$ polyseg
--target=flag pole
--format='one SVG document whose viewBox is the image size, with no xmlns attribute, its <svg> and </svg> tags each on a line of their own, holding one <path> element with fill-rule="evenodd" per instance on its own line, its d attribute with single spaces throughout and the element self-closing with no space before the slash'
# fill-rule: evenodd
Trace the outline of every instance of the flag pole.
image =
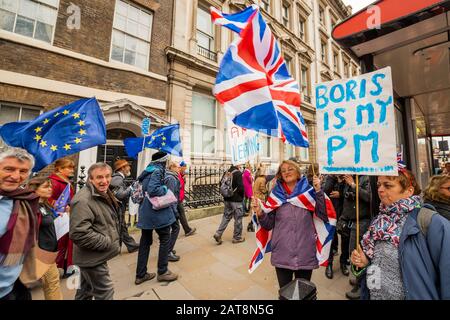
<svg viewBox="0 0 450 320">
<path fill-rule="evenodd" d="M 359 247 L 359 207 L 359 177 L 360 176 L 356 175 L 356 184 L 355 182 L 356 188 L 356 248 L 358 251 Z"/>
</svg>

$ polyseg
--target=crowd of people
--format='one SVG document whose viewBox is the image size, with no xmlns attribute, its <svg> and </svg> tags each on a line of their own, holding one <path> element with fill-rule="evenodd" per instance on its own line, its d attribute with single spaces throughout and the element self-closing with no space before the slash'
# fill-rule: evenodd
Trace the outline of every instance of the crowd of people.
<svg viewBox="0 0 450 320">
<path fill-rule="evenodd" d="M 222 220 L 213 236 L 218 246 L 223 243 L 223 234 L 232 218 L 234 222 L 232 244 L 244 243 L 243 216 L 255 213 L 261 227 L 272 231 L 271 258 L 280 289 L 297 277 L 310 281 L 314 270 L 320 268 L 316 252 L 316 235 L 313 216 L 328 222 L 326 196 L 330 197 L 337 215 L 336 231 L 324 275 L 331 280 L 334 276 L 333 259 L 340 251 L 339 262 L 340 272 L 347 277 L 354 288 L 345 295 L 350 299 L 450 299 L 450 171 L 433 177 L 422 193 L 413 173 L 401 168 L 398 176 L 389 177 L 385 176 L 320 175 L 318 165 L 312 165 L 305 171 L 293 160 L 281 161 L 276 174 L 268 174 L 264 164 L 254 168 L 248 163 L 243 166 L 231 166 L 220 179 L 219 188 L 224 200 L 224 211 Z M 107 163 L 96 163 L 89 168 L 86 186 L 75 192 L 70 181 L 74 174 L 75 162 L 66 158 L 56 161 L 54 173 L 49 176 L 37 176 L 29 179 L 34 163 L 34 157 L 22 149 L 8 148 L 0 153 L 0 300 L 31 300 L 29 285 L 35 281 L 41 281 L 45 298 L 49 300 L 62 300 L 60 277 L 69 277 L 79 267 L 80 285 L 74 298 L 78 300 L 109 300 L 114 298 L 114 288 L 107 262 L 119 254 L 124 243 L 129 253 L 138 252 L 135 285 L 139 285 L 154 278 L 161 282 L 176 281 L 179 275 L 169 270 L 169 262 L 179 261 L 181 257 L 176 254 L 176 243 L 182 226 L 185 236 L 195 235 L 196 229 L 189 226 L 183 204 L 186 163 L 172 161 L 168 154 L 159 151 L 153 154 L 151 161 L 135 182 L 130 182 L 131 164 L 121 158 L 114 163 L 114 171 Z M 70 217 L 69 232 L 58 239 L 54 221 L 63 213 L 55 211 L 55 202 L 70 184 L 70 203 L 64 210 Z M 142 231 L 138 243 L 128 232 L 125 215 L 129 201 L 139 204 L 137 228 Z M 312 186 L 315 197 L 314 211 L 286 200 L 300 195 L 305 186 Z M 148 261 L 153 239 L 153 230 L 159 236 L 157 273 L 148 272 Z M 274 189 L 281 202 L 268 208 L 263 205 Z M 250 221 L 246 232 L 255 231 Z M 36 269 L 36 260 L 44 263 Z"/>
</svg>

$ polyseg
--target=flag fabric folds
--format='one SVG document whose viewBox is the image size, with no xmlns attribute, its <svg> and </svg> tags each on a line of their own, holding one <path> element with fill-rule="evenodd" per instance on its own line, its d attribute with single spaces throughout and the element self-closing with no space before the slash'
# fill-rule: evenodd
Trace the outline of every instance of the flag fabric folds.
<svg viewBox="0 0 450 320">
<path fill-rule="evenodd" d="M 174 124 L 172 125 L 166 126 L 156 130 L 150 135 L 146 137 L 128 138 L 124 140 L 125 149 L 128 155 L 136 160 L 138 154 L 145 148 L 157 149 L 176 156 L 182 157 L 182 148 L 180 135 L 179 124 Z"/>
<path fill-rule="evenodd" d="M 286 203 L 290 203 L 295 206 L 300 207 L 313 212 L 315 211 L 316 195 L 314 188 L 310 185 L 304 176 L 297 184 L 291 195 L 287 199 L 281 183 L 278 181 L 269 196 L 266 202 L 261 204 L 262 212 L 269 213 Z M 316 235 L 316 254 L 319 265 L 324 266 L 328 265 L 328 260 L 335 229 L 337 216 L 331 201 L 325 193 L 325 201 L 328 221 L 324 221 L 314 214 L 313 219 Z M 262 263 L 265 253 L 271 252 L 270 245 L 272 231 L 266 230 L 260 226 L 255 215 L 251 218 L 255 226 L 255 231 L 257 247 L 249 265 L 249 273 L 251 273 Z"/>
<path fill-rule="evenodd" d="M 55 211 L 58 213 L 64 213 L 67 206 L 70 202 L 70 184 L 67 184 L 65 188 L 59 197 L 56 201 L 54 205 Z"/>
<path fill-rule="evenodd" d="M 296 80 L 290 75 L 276 40 L 263 18 L 257 5 L 253 5 L 240 12 L 233 14 L 225 14 L 211 7 L 212 19 L 214 23 L 226 27 L 239 34 L 239 38 L 230 45 L 221 62 L 214 89 L 214 95 L 219 102 L 224 105 L 226 112 L 231 115 L 235 124 L 241 127 L 258 131 L 281 138 L 294 145 L 304 147 L 309 147 L 306 130 L 300 110 L 300 99 L 299 86 Z"/>
<path fill-rule="evenodd" d="M 32 171 L 36 172 L 58 159 L 81 151 L 92 147 L 106 143 L 106 130 L 105 121 L 99 105 L 95 98 L 85 98 L 76 101 L 64 106 L 48 111 L 31 121 L 15 122 L 5 124 L 0 129 L 0 136 L 8 145 L 25 149 L 36 158 L 36 164 Z"/>
</svg>

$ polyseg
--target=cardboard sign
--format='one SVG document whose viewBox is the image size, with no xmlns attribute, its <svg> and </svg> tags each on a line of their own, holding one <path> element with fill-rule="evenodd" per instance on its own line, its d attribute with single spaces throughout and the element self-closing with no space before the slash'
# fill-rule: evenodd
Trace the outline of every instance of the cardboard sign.
<svg viewBox="0 0 450 320">
<path fill-rule="evenodd" d="M 232 121 L 230 117 L 227 117 L 227 133 L 230 145 L 231 150 L 232 162 L 234 165 L 245 164 L 247 161 L 254 162 L 259 153 L 259 149 L 260 149 L 258 140 L 259 136 L 257 132 L 247 130 L 236 125 Z"/>
<path fill-rule="evenodd" d="M 320 172 L 326 174 L 392 175 L 398 175 L 397 162 L 394 103 L 392 83 L 391 68 L 388 67 L 377 71 L 348 79 L 343 79 L 315 85 L 315 102 L 317 113 L 318 147 Z"/>
</svg>

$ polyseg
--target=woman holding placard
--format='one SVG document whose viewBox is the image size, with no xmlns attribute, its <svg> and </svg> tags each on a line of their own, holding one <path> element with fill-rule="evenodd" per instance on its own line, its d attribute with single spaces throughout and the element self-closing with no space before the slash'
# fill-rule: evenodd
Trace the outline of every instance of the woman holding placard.
<svg viewBox="0 0 450 320">
<path fill-rule="evenodd" d="M 422 300 L 437 299 L 450 299 L 450 223 L 444 218 L 421 204 L 420 190 L 413 174 L 406 170 L 401 170 L 398 176 L 379 176 L 378 181 L 378 194 L 381 200 L 380 213 L 371 223 L 369 229 L 364 235 L 360 246 L 352 252 L 351 259 L 354 273 L 362 275 L 362 298 L 376 300 L 391 300 L 418 299 Z"/>
<path fill-rule="evenodd" d="M 320 179 L 316 176 L 312 177 L 316 198 L 316 202 L 314 212 L 289 201 L 305 192 L 310 187 L 306 179 L 302 177 L 300 168 L 294 161 L 286 160 L 281 163 L 276 176 L 277 182 L 269 198 L 265 205 L 254 197 L 252 207 L 259 219 L 260 224 L 265 229 L 272 231 L 271 249 L 272 247 L 271 262 L 275 268 L 280 288 L 286 285 L 295 278 L 311 279 L 313 269 L 319 268 L 316 253 L 316 234 L 313 219 L 313 213 L 323 220 L 327 221 L 325 197 L 321 187 Z M 275 197 L 279 206 L 273 205 Z"/>
</svg>

